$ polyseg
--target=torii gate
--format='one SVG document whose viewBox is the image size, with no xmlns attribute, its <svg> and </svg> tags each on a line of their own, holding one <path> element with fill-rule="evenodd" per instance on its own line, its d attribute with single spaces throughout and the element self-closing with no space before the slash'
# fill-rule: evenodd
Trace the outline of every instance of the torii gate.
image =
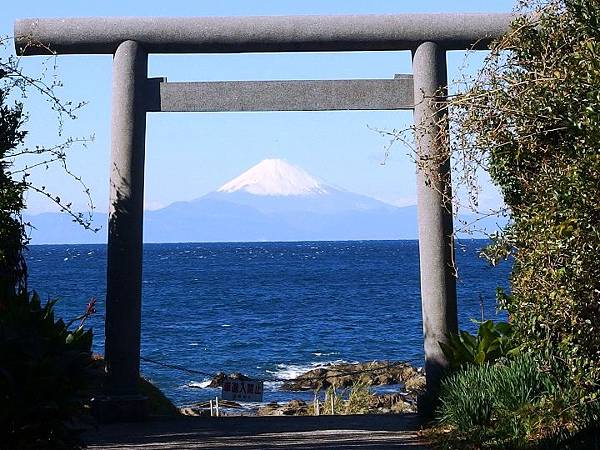
<svg viewBox="0 0 600 450">
<path fill-rule="evenodd" d="M 143 416 L 145 400 L 137 391 L 140 357 L 143 204 L 146 112 L 298 111 L 343 110 L 414 110 L 419 156 L 432 158 L 444 151 L 438 111 L 431 98 L 447 85 L 446 50 L 486 49 L 491 40 L 503 36 L 513 18 L 512 14 L 397 14 L 399 15 L 254 17 L 24 19 L 15 21 L 15 48 L 20 55 L 48 55 L 48 48 L 57 54 L 113 54 L 112 130 L 107 265 L 106 330 L 105 353 L 107 372 L 107 397 L 105 402 L 114 418 L 124 420 Z M 386 50 L 411 50 L 413 59 L 413 75 L 403 75 L 387 80 L 214 82 L 169 83 L 164 79 L 147 79 L 148 53 L 321 52 L 344 51 L 382 51 Z M 429 169 L 438 176 L 431 177 L 418 168 L 417 179 L 420 271 L 427 392 L 426 398 L 435 399 L 447 362 L 438 344 L 449 332 L 457 332 L 456 282 L 453 267 L 453 228 L 451 206 L 443 193 L 451 193 L 449 163 L 437 163 Z"/>
</svg>

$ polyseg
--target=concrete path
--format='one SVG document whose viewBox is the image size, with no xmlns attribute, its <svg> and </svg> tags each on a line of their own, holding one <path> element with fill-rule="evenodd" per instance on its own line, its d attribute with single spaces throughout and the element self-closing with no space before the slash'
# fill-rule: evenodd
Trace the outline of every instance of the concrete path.
<svg viewBox="0 0 600 450">
<path fill-rule="evenodd" d="M 91 449 L 210 449 L 235 448 L 247 450 L 256 449 L 275 449 L 288 448 L 297 450 L 308 449 L 398 449 L 423 450 L 427 448 L 417 434 L 419 423 L 417 415 L 363 415 L 356 416 L 284 417 L 230 417 L 210 418 L 184 417 L 168 420 L 154 420 L 142 423 L 104 425 L 94 431 L 88 433 L 83 437 Z"/>
</svg>

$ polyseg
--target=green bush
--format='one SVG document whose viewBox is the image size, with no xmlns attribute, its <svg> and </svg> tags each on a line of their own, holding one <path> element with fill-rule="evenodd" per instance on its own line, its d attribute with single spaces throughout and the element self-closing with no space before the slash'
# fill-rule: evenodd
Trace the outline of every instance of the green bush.
<svg viewBox="0 0 600 450">
<path fill-rule="evenodd" d="M 85 403 L 89 398 L 98 375 L 98 363 L 91 357 L 92 331 L 84 329 L 83 322 L 89 311 L 84 314 L 78 327 L 73 331 L 61 320 L 54 320 L 54 300 L 42 305 L 38 295 L 22 292 L 18 294 L 6 295 L 0 302 L 0 447 L 10 449 L 56 449 L 77 447 L 77 421 L 83 417 L 85 412 Z"/>
<path fill-rule="evenodd" d="M 372 394 L 369 386 L 367 383 L 360 381 L 356 381 L 352 386 L 348 394 L 348 399 L 345 403 L 345 409 L 344 414 L 367 414 L 369 411 Z"/>
<path fill-rule="evenodd" d="M 509 323 L 503 322 L 499 322 L 495 323 L 490 320 L 480 323 L 477 334 L 473 335 L 466 331 L 461 331 L 457 334 L 452 333 L 448 337 L 448 343 L 440 342 L 440 346 L 450 364 L 451 368 L 456 369 L 468 364 L 482 364 L 494 362 L 500 358 L 513 356 L 518 353 L 518 348 L 515 347 L 515 343 L 512 337 L 513 333 L 512 327 Z"/>
<path fill-rule="evenodd" d="M 540 353 L 550 352 L 568 366 L 567 377 L 578 386 L 590 401 L 598 397 L 600 382 L 600 206 L 600 3 L 596 0 L 529 0 L 519 2 L 524 8 L 524 14 L 515 20 L 509 33 L 495 45 L 482 71 L 466 92 L 453 98 L 449 105 L 456 139 L 457 156 L 464 155 L 464 161 L 483 161 L 492 179 L 501 191 L 512 221 L 487 254 L 495 259 L 509 252 L 513 258 L 510 295 L 500 295 L 500 304 L 510 315 L 516 338 L 525 346 Z"/>
<path fill-rule="evenodd" d="M 561 362 L 544 357 L 535 357 L 529 354 L 516 357 L 512 360 L 505 360 L 492 365 L 488 364 L 467 366 L 450 377 L 443 384 L 439 408 L 437 412 L 439 427 L 432 430 L 432 437 L 439 447 L 454 449 L 589 449 L 600 443 L 597 426 L 600 415 L 600 403 L 596 401 L 582 401 L 581 388 L 569 383 L 564 376 L 555 377 L 565 369 Z"/>
<path fill-rule="evenodd" d="M 524 445 L 540 431 L 539 426 L 543 423 L 541 413 L 547 410 L 548 399 L 553 399 L 556 392 L 554 380 L 548 372 L 544 371 L 537 360 L 529 354 L 504 363 L 470 366 L 447 379 L 442 387 L 441 404 L 438 415 L 441 424 L 452 427 L 458 432 L 482 444 L 491 447 L 498 445 L 509 447 L 518 447 Z"/>
<path fill-rule="evenodd" d="M 26 182 L 13 179 L 10 173 L 12 163 L 11 156 L 12 151 L 23 144 L 26 134 L 21 128 L 26 119 L 22 104 L 17 102 L 13 105 L 8 104 L 7 99 L 10 89 L 8 73 L 5 69 L 6 64 L 0 59 L 0 290 L 7 295 L 17 287 L 26 285 L 26 269 L 22 255 L 22 251 L 27 242 L 27 238 L 24 226 L 21 221 L 21 211 L 25 208 L 24 195 L 26 188 Z M 0 38 L 0 49 L 3 42 Z"/>
<path fill-rule="evenodd" d="M 494 399 L 494 392 L 488 388 L 493 384 L 495 373 L 489 365 L 485 365 L 468 367 L 450 378 L 443 384 L 440 400 L 441 406 L 439 414 L 439 419 L 442 424 L 455 426 L 458 431 L 467 431 L 474 427 L 480 427 L 490 424 L 492 417 L 492 410 Z"/>
<path fill-rule="evenodd" d="M 600 152 L 600 2 L 596 0 L 522 0 L 517 2 L 523 13 L 516 18 L 507 34 L 494 44 L 484 66 L 464 91 L 452 97 L 447 105 L 452 135 L 452 158 L 463 170 L 462 181 L 473 188 L 474 171 L 484 168 L 502 193 L 511 222 L 485 252 L 493 263 L 509 256 L 513 263 L 509 293 L 499 292 L 499 305 L 509 313 L 515 345 L 536 355 L 538 360 L 516 359 L 468 367 L 464 364 L 485 361 L 488 353 L 476 351 L 482 342 L 468 335 L 456 337 L 448 355 L 467 368 L 449 379 L 445 388 L 441 417 L 450 429 L 459 430 L 464 442 L 473 443 L 473 448 L 509 448 L 513 447 L 550 448 L 594 448 L 576 445 L 575 435 L 593 435 L 600 422 Z"/>
</svg>

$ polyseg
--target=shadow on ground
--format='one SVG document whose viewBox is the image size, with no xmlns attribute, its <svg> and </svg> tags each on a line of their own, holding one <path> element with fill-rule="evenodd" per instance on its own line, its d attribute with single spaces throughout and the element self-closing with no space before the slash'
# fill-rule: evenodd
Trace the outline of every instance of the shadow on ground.
<svg viewBox="0 0 600 450">
<path fill-rule="evenodd" d="M 211 449 L 232 448 L 249 449 L 288 448 L 297 450 L 306 449 L 334 449 L 338 448 L 375 449 L 409 449 L 413 450 L 426 449 L 422 440 L 418 437 L 417 432 L 420 428 L 419 417 L 413 414 L 399 415 L 324 416 L 316 417 L 226 417 L 214 418 L 184 417 L 167 420 L 153 420 L 141 423 L 102 425 L 96 430 L 85 433 L 84 438 L 90 449 L 185 449 L 194 448 Z"/>
</svg>

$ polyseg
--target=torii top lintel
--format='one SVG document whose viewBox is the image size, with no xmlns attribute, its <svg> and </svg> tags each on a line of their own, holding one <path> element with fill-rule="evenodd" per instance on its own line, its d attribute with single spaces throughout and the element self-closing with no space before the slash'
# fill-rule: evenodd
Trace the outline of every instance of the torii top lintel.
<svg viewBox="0 0 600 450">
<path fill-rule="evenodd" d="M 49 54 L 48 49 L 57 54 L 113 54 L 121 42 L 132 40 L 139 42 L 148 53 L 211 53 L 278 52 L 355 51 L 412 50 L 423 42 L 434 41 L 448 50 L 485 49 L 492 40 L 505 34 L 514 16 L 508 13 L 476 14 L 440 13 L 436 14 L 353 15 L 314 16 L 190 17 L 171 18 L 127 17 L 70 18 L 56 19 L 21 19 L 16 21 L 14 31 L 16 49 L 19 54 L 26 55 Z"/>
</svg>

